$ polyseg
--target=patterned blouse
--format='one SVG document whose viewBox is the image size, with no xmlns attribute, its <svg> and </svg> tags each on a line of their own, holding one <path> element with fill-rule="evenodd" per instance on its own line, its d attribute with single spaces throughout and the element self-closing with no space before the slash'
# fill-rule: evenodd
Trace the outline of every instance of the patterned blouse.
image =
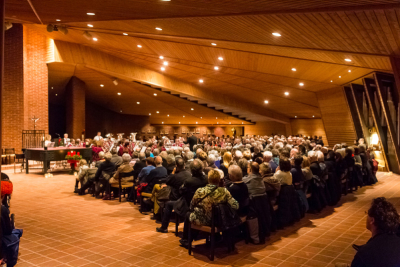
<svg viewBox="0 0 400 267">
<path fill-rule="evenodd" d="M 198 225 L 211 225 L 212 207 L 213 205 L 221 203 L 228 203 L 233 209 L 237 210 L 239 207 L 239 203 L 232 197 L 230 193 L 227 189 L 223 187 L 219 187 L 202 201 L 196 205 L 198 201 L 212 191 L 217 185 L 213 185 L 209 184 L 204 187 L 197 189 L 193 198 L 191 202 L 191 207 L 195 207 L 193 211 L 190 215 L 190 220 L 193 224 Z"/>
</svg>

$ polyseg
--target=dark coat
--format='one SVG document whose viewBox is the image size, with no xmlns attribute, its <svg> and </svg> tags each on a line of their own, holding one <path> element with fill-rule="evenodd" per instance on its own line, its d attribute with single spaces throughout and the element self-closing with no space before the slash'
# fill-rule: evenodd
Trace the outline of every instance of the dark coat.
<svg viewBox="0 0 400 267">
<path fill-rule="evenodd" d="M 134 176 L 135 180 L 136 180 L 141 170 L 145 167 L 146 167 L 146 161 L 144 160 L 137 160 L 133 168 L 134 170 Z"/>
<path fill-rule="evenodd" d="M 271 232 L 271 223 L 272 219 L 271 212 L 271 206 L 268 198 L 266 194 L 261 196 L 257 196 L 250 199 L 250 213 L 258 218 L 258 224 L 259 228 L 258 231 L 260 242 L 260 243 L 264 243 L 265 237 L 269 237 Z"/>
<path fill-rule="evenodd" d="M 279 195 L 277 203 L 278 203 L 278 209 L 277 216 L 278 224 L 282 227 L 288 226 L 288 225 L 292 224 L 297 221 L 301 219 L 300 205 L 300 201 L 298 196 L 293 185 L 282 185 Z"/>
<path fill-rule="evenodd" d="M 187 179 L 191 178 L 191 173 L 185 170 L 181 171 L 176 171 L 176 173 L 169 176 L 166 182 L 167 185 L 171 187 L 170 201 L 171 200 L 177 200 L 180 196 L 179 189 L 184 183 Z"/>
<path fill-rule="evenodd" d="M 180 189 L 180 193 L 186 200 L 188 204 L 190 203 L 195 193 L 198 188 L 206 186 L 208 184 L 208 180 L 207 177 L 202 175 L 201 177 L 197 177 L 193 176 L 189 178 L 184 182 L 182 187 Z"/>
<path fill-rule="evenodd" d="M 317 177 L 322 178 L 322 171 L 320 166 L 318 162 L 317 161 L 310 163 L 310 168 L 313 174 L 314 175 L 319 176 Z"/>
<path fill-rule="evenodd" d="M 149 193 L 151 193 L 155 184 L 160 184 L 166 181 L 167 175 L 168 177 L 166 168 L 162 167 L 157 167 L 151 171 L 150 172 L 148 176 L 144 178 L 142 182 L 145 183 L 149 184 L 145 187 L 144 192 Z"/>
<path fill-rule="evenodd" d="M 102 174 L 103 171 L 111 176 L 116 170 L 116 168 L 115 164 L 110 161 L 105 161 L 101 163 L 98 168 L 94 178 L 96 182 L 97 181 L 98 181 Z"/>
<path fill-rule="evenodd" d="M 386 267 L 396 267 L 400 266 L 400 239 L 398 236 L 389 234 L 378 234 L 371 238 L 365 245 L 360 247 L 353 260 L 351 267 L 373 267 L 377 266 Z"/>
<path fill-rule="evenodd" d="M 193 151 L 193 146 L 197 144 L 197 137 L 193 135 L 187 138 L 187 142 L 185 142 L 189 144 L 189 146 L 190 150 Z"/>
</svg>

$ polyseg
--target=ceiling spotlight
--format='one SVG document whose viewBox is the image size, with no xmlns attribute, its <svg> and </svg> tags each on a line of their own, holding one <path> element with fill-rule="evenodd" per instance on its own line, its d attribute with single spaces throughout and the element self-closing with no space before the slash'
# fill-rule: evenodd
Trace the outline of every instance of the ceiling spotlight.
<svg viewBox="0 0 400 267">
<path fill-rule="evenodd" d="M 119 92 L 116 94 L 121 95 L 121 93 Z"/>
<path fill-rule="evenodd" d="M 50 88 L 53 89 L 53 87 Z"/>
<path fill-rule="evenodd" d="M 57 94 L 54 95 L 57 96 Z"/>
<path fill-rule="evenodd" d="M 149 113 L 149 116 L 151 116 L 151 113 Z"/>
<path fill-rule="evenodd" d="M 58 22 L 62 21 L 60 19 L 56 19 L 57 23 Z"/>
<path fill-rule="evenodd" d="M 137 102 L 137 104 L 140 104 L 140 102 Z"/>
<path fill-rule="evenodd" d="M 215 118 L 218 119 L 218 117 Z"/>
<path fill-rule="evenodd" d="M 122 113 L 122 110 L 119 111 Z"/>
<path fill-rule="evenodd" d="M 198 124 L 198 122 L 195 123 Z"/>
<path fill-rule="evenodd" d="M 195 108 L 191 108 L 192 112 L 194 109 Z"/>
<path fill-rule="evenodd" d="M 100 84 L 100 87 L 104 87 L 104 84 Z"/>
<path fill-rule="evenodd" d="M 201 79 L 198 81 L 201 83 L 203 83 L 203 80 Z"/>
<path fill-rule="evenodd" d="M 287 96 L 289 95 L 289 92 L 287 92 L 283 93 Z"/>
<path fill-rule="evenodd" d="M 169 114 L 166 116 L 169 117 Z"/>
<path fill-rule="evenodd" d="M 333 81 L 334 80 L 329 81 L 332 83 Z"/>
<path fill-rule="evenodd" d="M 352 60 L 348 58 L 346 58 L 345 61 L 347 62 L 351 62 Z"/>
<path fill-rule="evenodd" d="M 276 33 L 272 33 L 272 35 L 279 37 L 281 36 L 281 34 L 274 32 Z"/>
<path fill-rule="evenodd" d="M 316 116 L 313 115 L 312 117 L 314 118 Z"/>
<path fill-rule="evenodd" d="M 165 68 L 163 67 L 160 68 L 162 69 L 160 70 L 165 71 Z"/>
<path fill-rule="evenodd" d="M 93 27 L 93 25 L 91 24 L 87 24 L 88 27 Z"/>
<path fill-rule="evenodd" d="M 156 111 L 156 113 L 159 113 L 159 111 Z"/>
<path fill-rule="evenodd" d="M 294 117 L 297 118 L 297 116 Z"/>
<path fill-rule="evenodd" d="M 338 77 L 341 78 L 341 76 Z"/>
<path fill-rule="evenodd" d="M 231 124 L 231 122 L 228 123 Z"/>
<path fill-rule="evenodd" d="M 267 100 L 265 100 L 264 103 L 267 104 L 270 102 Z"/>
<path fill-rule="evenodd" d="M 159 56 L 160 59 L 164 59 L 164 57 L 163 56 Z"/>
<path fill-rule="evenodd" d="M 243 122 L 242 123 L 243 125 Z"/>
<path fill-rule="evenodd" d="M 214 67 L 215 70 L 219 70 L 219 67 L 217 66 Z"/>
<path fill-rule="evenodd" d="M 211 43 L 212 46 L 217 46 L 217 44 L 215 43 Z"/>
<path fill-rule="evenodd" d="M 164 122 L 161 123 L 164 124 Z"/>
<path fill-rule="evenodd" d="M 83 35 L 86 39 L 91 40 L 92 39 L 92 35 L 87 31 L 84 31 Z"/>
<path fill-rule="evenodd" d="M 87 13 L 87 15 L 94 16 L 96 14 L 94 13 Z"/>
<path fill-rule="evenodd" d="M 203 118 L 201 117 L 200 117 L 201 119 Z"/>
<path fill-rule="evenodd" d="M 297 69 L 295 68 L 290 69 L 293 71 L 297 71 Z"/>
<path fill-rule="evenodd" d="M 304 86 L 304 83 L 299 83 L 300 86 Z"/>
<path fill-rule="evenodd" d="M 185 117 L 184 114 L 183 117 Z"/>
<path fill-rule="evenodd" d="M 180 122 L 179 123 L 180 125 Z"/>
<path fill-rule="evenodd" d="M 157 96 L 156 92 L 155 94 L 154 92 L 154 96 Z"/>
<path fill-rule="evenodd" d="M 219 124 L 219 122 L 216 123 Z"/>
<path fill-rule="evenodd" d="M 162 31 L 162 28 L 156 27 L 155 29 L 159 31 Z"/>
<path fill-rule="evenodd" d="M 116 87 L 118 84 L 118 79 L 115 78 L 113 81 L 113 83 Z"/>
<path fill-rule="evenodd" d="M 123 35 L 127 36 L 129 34 L 127 33 L 123 33 Z"/>
<path fill-rule="evenodd" d="M 93 39 L 94 41 L 98 41 L 98 39 L 94 37 Z"/>
<path fill-rule="evenodd" d="M 218 57 L 218 58 L 221 62 L 223 59 L 223 57 Z"/>
<path fill-rule="evenodd" d="M 142 46 L 141 45 L 137 45 L 138 48 L 142 48 Z"/>
<path fill-rule="evenodd" d="M 349 73 L 351 73 L 351 70 L 348 70 Z"/>
<path fill-rule="evenodd" d="M 166 66 L 168 66 L 168 62 L 166 61 L 165 61 L 162 63 Z"/>
</svg>

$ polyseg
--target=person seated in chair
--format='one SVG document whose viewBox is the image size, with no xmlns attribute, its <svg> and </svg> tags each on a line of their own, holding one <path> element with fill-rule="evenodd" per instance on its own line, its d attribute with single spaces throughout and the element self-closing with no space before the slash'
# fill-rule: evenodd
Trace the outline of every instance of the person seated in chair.
<svg viewBox="0 0 400 267">
<path fill-rule="evenodd" d="M 142 168 L 138 176 L 138 179 L 139 183 L 142 183 L 143 181 L 153 169 L 155 169 L 154 159 L 151 157 L 147 157 L 146 160 L 146 167 Z"/>
<path fill-rule="evenodd" d="M 400 263 L 400 238 L 396 235 L 399 225 L 399 215 L 395 207 L 383 197 L 380 197 L 373 200 L 370 208 L 367 212 L 366 227 L 371 232 L 372 236 L 365 245 L 359 246 L 353 245 L 357 252 L 352 262 L 351 267 L 373 267 L 377 266 L 394 267 L 398 267 Z"/>
<path fill-rule="evenodd" d="M 98 153 L 98 161 L 95 162 L 95 166 L 97 169 L 100 165 L 100 164 L 104 162 L 105 160 L 104 158 L 105 152 L 102 151 Z"/>
<path fill-rule="evenodd" d="M 76 175 L 76 180 L 74 193 L 79 193 L 79 191 L 78 186 L 80 182 L 81 184 L 81 188 L 83 185 L 86 181 L 82 178 L 84 178 L 83 174 L 82 176 L 83 170 L 90 168 L 89 167 L 86 160 L 85 159 L 81 159 L 79 162 L 79 169 L 77 177 Z"/>
<path fill-rule="evenodd" d="M 100 189 L 103 190 L 108 187 L 108 181 L 116 170 L 115 164 L 111 162 L 111 160 L 112 156 L 110 152 L 106 152 L 104 156 L 104 162 L 101 163 L 98 168 L 95 175 L 94 180 L 94 181 L 99 182 L 101 177 L 102 179 L 100 187 L 104 187 Z M 103 200 L 109 200 L 110 198 L 109 192 L 107 192 L 103 198 Z M 98 192 L 96 192 L 96 197 L 98 197 Z M 84 191 L 81 190 L 81 193 L 84 193 Z"/>
<path fill-rule="evenodd" d="M 189 221 L 193 224 L 197 225 L 201 225 L 208 226 L 211 224 L 212 212 L 212 207 L 217 204 L 224 203 L 228 203 L 236 211 L 239 207 L 239 203 L 235 200 L 227 189 L 223 187 L 218 187 L 221 177 L 220 173 L 216 170 L 211 170 L 208 174 L 208 180 L 209 184 L 204 187 L 198 189 L 193 197 L 190 205 L 193 211 L 186 214 L 183 237 L 180 241 L 181 244 L 186 247 L 188 246 L 188 241 Z M 197 231 L 192 230 L 193 232 L 193 236 L 195 236 Z"/>
<path fill-rule="evenodd" d="M 115 164 L 116 168 L 119 168 L 120 166 L 123 162 L 123 161 L 122 157 L 118 155 L 118 152 L 116 147 L 114 147 L 111 149 L 112 159 L 111 157 L 111 162 L 113 162 Z"/>
<path fill-rule="evenodd" d="M 263 180 L 259 172 L 259 164 L 255 162 L 250 162 L 252 163 L 248 163 L 248 175 L 243 178 L 243 181 L 246 185 L 248 189 L 249 196 L 253 197 L 256 196 L 261 195 L 265 195 L 266 190 L 265 187 Z"/>
<path fill-rule="evenodd" d="M 266 190 L 267 196 L 273 206 L 276 202 L 277 197 L 278 197 L 281 186 L 280 182 L 279 181 L 274 175 L 270 166 L 268 163 L 265 162 L 260 165 L 260 173 L 264 183 Z"/>
<path fill-rule="evenodd" d="M 232 182 L 227 188 L 230 193 L 235 200 L 239 203 L 238 215 L 241 217 L 247 216 L 249 207 L 248 208 L 249 202 L 249 194 L 247 185 L 243 182 L 242 171 L 239 166 L 235 165 L 231 165 L 228 170 L 229 178 Z"/>
<path fill-rule="evenodd" d="M 122 163 L 118 168 L 114 175 L 113 176 L 109 181 L 111 187 L 119 187 L 119 178 L 121 181 L 121 186 L 127 185 L 132 186 L 133 186 L 133 180 L 134 180 L 133 176 L 126 177 L 122 178 L 121 180 L 120 176 L 121 173 L 129 173 L 133 171 L 133 170 L 132 166 L 128 163 L 130 163 L 131 157 L 128 153 L 126 153 L 122 155 Z"/>
<path fill-rule="evenodd" d="M 163 161 L 161 156 L 156 156 L 154 161 L 155 165 L 155 168 L 149 172 L 149 174 L 144 178 L 142 182 L 147 184 L 143 192 L 150 193 L 151 193 L 155 184 L 160 184 L 166 181 L 167 175 L 168 177 L 167 170 L 163 165 L 162 166 Z"/>
</svg>

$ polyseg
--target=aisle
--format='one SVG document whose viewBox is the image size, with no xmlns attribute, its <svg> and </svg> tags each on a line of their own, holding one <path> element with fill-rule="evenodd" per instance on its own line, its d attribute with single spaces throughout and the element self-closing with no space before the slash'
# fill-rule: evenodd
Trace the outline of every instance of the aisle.
<svg viewBox="0 0 400 267">
<path fill-rule="evenodd" d="M 8 173 L 14 184 L 14 192 L 11 202 L 11 212 L 16 214 L 16 226 L 24 229 L 24 235 L 21 240 L 20 258 L 18 266 L 186 266 L 202 266 L 211 264 L 206 256 L 195 250 L 193 256 L 189 256 L 186 249 L 179 246 L 178 238 L 173 234 L 174 224 L 170 225 L 170 234 L 159 234 L 154 229 L 159 226 L 146 215 L 138 213 L 138 207 L 126 202 L 96 200 L 88 195 L 82 197 L 72 193 L 74 185 L 74 177 L 67 175 L 56 175 L 49 180 L 38 174 L 16 174 Z M 325 209 L 320 215 L 308 215 L 294 226 L 279 231 L 273 235 L 266 245 L 245 245 L 243 241 L 236 245 L 237 253 L 227 254 L 225 248 L 217 250 L 216 259 L 211 266 L 276 266 L 332 266 L 335 261 L 348 262 L 354 257 L 354 251 L 351 247 L 352 243 L 362 244 L 368 239 L 370 234 L 365 228 L 365 212 L 368 208 L 373 197 L 386 196 L 400 209 L 400 192 L 400 176 L 380 174 L 380 181 L 377 185 L 359 190 L 356 194 L 343 197 L 338 207 Z"/>
</svg>

